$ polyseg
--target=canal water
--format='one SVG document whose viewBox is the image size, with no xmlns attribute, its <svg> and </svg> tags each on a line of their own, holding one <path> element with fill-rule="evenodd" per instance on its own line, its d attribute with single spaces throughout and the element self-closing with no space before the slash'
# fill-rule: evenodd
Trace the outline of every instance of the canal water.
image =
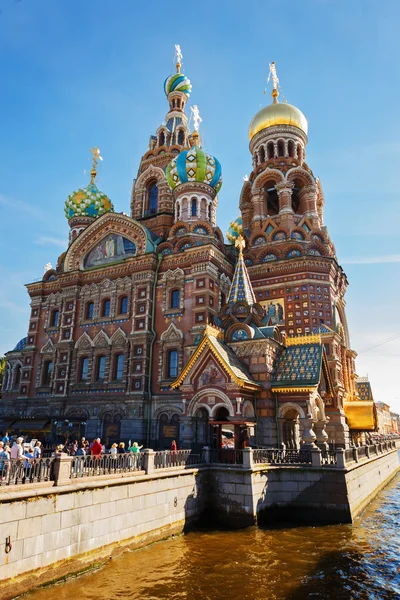
<svg viewBox="0 0 400 600">
<path fill-rule="evenodd" d="M 338 525 L 322 527 L 295 527 L 282 525 L 273 529 L 247 529 L 239 531 L 197 531 L 127 553 L 110 561 L 101 569 L 63 583 L 28 594 L 25 600 L 183 600 L 373 600 L 400 600 L 400 474 L 389 484 L 353 525 Z"/>
</svg>

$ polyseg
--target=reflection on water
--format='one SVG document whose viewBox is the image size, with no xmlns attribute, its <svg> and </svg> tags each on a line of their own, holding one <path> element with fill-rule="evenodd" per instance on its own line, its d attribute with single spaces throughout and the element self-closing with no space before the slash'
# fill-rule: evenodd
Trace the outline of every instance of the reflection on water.
<svg viewBox="0 0 400 600">
<path fill-rule="evenodd" d="M 219 531 L 200 531 L 155 544 L 147 548 L 127 553 L 111 561 L 101 570 L 64 583 L 28 594 L 26 600 L 112 600 L 117 599 L 168 600 L 188 599 L 193 600 L 302 600 L 306 599 L 333 600 L 398 600 L 400 596 L 400 476 L 399 474 L 353 525 L 339 525 L 320 527 L 286 527 L 264 530 L 253 528 L 235 532 Z"/>
</svg>

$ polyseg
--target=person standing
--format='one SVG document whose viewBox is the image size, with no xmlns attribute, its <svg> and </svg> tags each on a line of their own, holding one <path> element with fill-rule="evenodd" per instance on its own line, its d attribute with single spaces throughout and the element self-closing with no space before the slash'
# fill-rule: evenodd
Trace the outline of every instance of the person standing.
<svg viewBox="0 0 400 600">
<path fill-rule="evenodd" d="M 8 470 L 9 465 L 10 455 L 6 448 L 8 448 L 9 447 L 4 445 L 3 441 L 1 441 L 0 444 L 0 483 L 7 476 Z"/>
<path fill-rule="evenodd" d="M 36 459 L 40 459 L 42 454 L 42 450 L 41 445 L 42 445 L 40 441 L 37 441 L 33 450 L 33 457 Z"/>
<path fill-rule="evenodd" d="M 98 459 L 100 459 L 102 451 L 102 446 L 100 438 L 96 438 L 93 442 L 91 446 L 91 455 L 97 458 Z"/>
<path fill-rule="evenodd" d="M 11 449 L 11 459 L 16 459 L 21 460 L 24 456 L 24 451 L 22 445 L 23 439 L 22 437 L 18 437 L 16 441 L 14 443 Z"/>
<path fill-rule="evenodd" d="M 8 431 L 6 431 L 2 439 L 4 447 L 9 444 L 10 439 L 9 441 Z"/>
<path fill-rule="evenodd" d="M 127 449 L 132 453 L 133 457 L 133 466 L 135 470 L 139 467 L 140 459 L 140 451 L 143 447 L 143 445 L 139 446 L 137 442 L 135 442 Z"/>
</svg>

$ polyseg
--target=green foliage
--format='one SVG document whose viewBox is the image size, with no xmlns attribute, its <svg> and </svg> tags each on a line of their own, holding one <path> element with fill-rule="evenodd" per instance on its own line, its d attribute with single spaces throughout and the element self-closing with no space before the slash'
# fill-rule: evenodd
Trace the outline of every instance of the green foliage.
<svg viewBox="0 0 400 600">
<path fill-rule="evenodd" d="M 6 364 L 6 360 L 5 356 L 1 357 L 0 358 L 0 392 L 2 389 L 3 378 L 4 376 Z"/>
</svg>

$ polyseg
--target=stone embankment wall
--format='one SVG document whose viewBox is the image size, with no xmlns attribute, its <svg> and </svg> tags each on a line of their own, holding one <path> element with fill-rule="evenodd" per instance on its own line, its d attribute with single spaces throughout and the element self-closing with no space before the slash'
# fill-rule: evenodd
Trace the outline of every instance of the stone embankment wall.
<svg viewBox="0 0 400 600">
<path fill-rule="evenodd" d="M 155 476 L 139 475 L 103 481 L 87 481 L 59 487 L 44 487 L 40 485 L 21 491 L 0 491 L 0 600 L 8 599 L 46 582 L 72 572 L 79 572 L 88 565 L 122 551 L 124 544 L 136 547 L 182 532 L 184 528 L 193 518 L 197 519 L 203 509 L 201 487 L 202 474 L 196 469 L 176 470 L 172 473 L 159 473 Z M 28 576 L 6 581 L 28 572 Z M 11 545 L 10 552 L 6 552 L 8 538 Z"/>
<path fill-rule="evenodd" d="M 266 466 L 253 465 L 250 470 L 243 470 L 238 467 L 228 469 L 214 465 L 210 467 L 207 476 L 207 487 L 209 491 L 206 502 L 210 515 L 217 521 L 232 526 L 242 527 L 279 521 L 291 521 L 297 523 L 329 523 L 352 522 L 374 497 L 394 476 L 400 467 L 398 450 L 394 449 L 388 453 L 353 463 L 342 469 L 334 466 L 312 467 L 308 465 Z"/>
</svg>

